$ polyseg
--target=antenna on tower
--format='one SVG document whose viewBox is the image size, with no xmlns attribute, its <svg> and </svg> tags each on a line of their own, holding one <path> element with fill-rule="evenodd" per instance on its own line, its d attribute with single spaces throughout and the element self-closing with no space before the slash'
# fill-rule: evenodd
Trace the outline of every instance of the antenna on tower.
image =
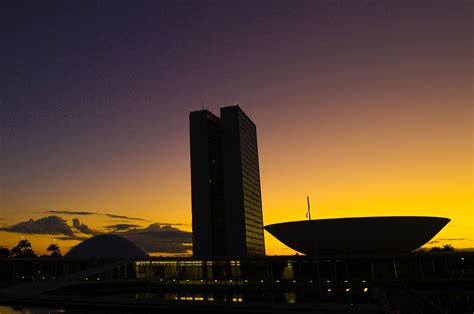
<svg viewBox="0 0 474 314">
<path fill-rule="evenodd" d="M 311 220 L 310 205 L 310 200 L 308 195 L 307 198 L 307 206 L 308 210 L 307 208 L 306 219 L 307 217 L 310 221 Z"/>
</svg>

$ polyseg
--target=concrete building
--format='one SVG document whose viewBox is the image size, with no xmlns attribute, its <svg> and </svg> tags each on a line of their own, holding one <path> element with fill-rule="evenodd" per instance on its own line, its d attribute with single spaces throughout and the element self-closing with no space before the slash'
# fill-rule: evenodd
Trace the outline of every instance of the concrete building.
<svg viewBox="0 0 474 314">
<path fill-rule="evenodd" d="M 193 255 L 198 256 L 238 256 L 265 255 L 258 155 L 256 126 L 244 112 L 237 106 L 221 107 L 220 118 L 206 110 L 190 112 L 191 173 L 193 228 Z"/>
</svg>

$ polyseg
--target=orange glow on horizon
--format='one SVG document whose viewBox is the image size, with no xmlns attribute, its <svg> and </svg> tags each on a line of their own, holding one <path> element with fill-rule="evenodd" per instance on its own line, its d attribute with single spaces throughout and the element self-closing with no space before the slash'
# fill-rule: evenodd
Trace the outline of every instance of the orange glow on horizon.
<svg viewBox="0 0 474 314">
<path fill-rule="evenodd" d="M 450 244 L 459 249 L 474 248 L 473 163 L 472 3 L 468 1 L 260 1 L 246 3 L 217 1 L 204 5 L 197 1 L 151 2 L 132 7 L 115 5 L 112 1 L 78 10 L 76 3 L 64 1 L 53 10 L 43 5 L 31 6 L 26 12 L 23 4 L 10 1 L 1 20 L 11 30 L 2 37 L 2 76 L 6 79 L 0 91 L 0 246 L 13 247 L 23 234 L 5 232 L 6 227 L 51 215 L 50 211 L 74 211 L 98 213 L 89 215 L 60 214 L 70 227 L 74 218 L 94 230 L 107 231 L 106 226 L 121 223 L 135 224 L 144 228 L 154 223 L 174 223 L 176 228 L 191 232 L 191 210 L 189 132 L 189 112 L 205 108 L 217 114 L 220 107 L 237 103 L 257 126 L 258 148 L 264 225 L 305 219 L 307 194 L 311 198 L 312 218 L 415 215 L 448 217 L 452 220 L 427 246 Z M 57 235 L 23 233 L 40 255 Z M 266 254 L 295 254 L 265 231 Z M 79 240 L 57 240 L 64 253 Z M 137 217 L 143 220 L 123 220 L 105 215 Z"/>
</svg>

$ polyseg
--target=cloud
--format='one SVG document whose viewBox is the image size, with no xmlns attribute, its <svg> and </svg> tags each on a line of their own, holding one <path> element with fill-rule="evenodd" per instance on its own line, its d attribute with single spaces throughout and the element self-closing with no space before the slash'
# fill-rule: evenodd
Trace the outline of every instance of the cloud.
<svg viewBox="0 0 474 314">
<path fill-rule="evenodd" d="M 435 244 L 448 241 L 471 241 L 470 239 L 464 238 L 437 238 L 439 239 L 429 241 L 427 244 Z"/>
<path fill-rule="evenodd" d="M 468 240 L 465 238 L 440 238 L 436 240 L 443 241 L 457 241 Z"/>
<path fill-rule="evenodd" d="M 178 255 L 188 255 L 192 247 L 192 232 L 184 231 L 172 226 L 185 224 L 178 224 L 155 223 L 143 228 L 137 224 L 125 223 L 107 225 L 103 227 L 111 233 L 118 234 L 138 244 L 149 253 L 172 253 Z M 32 219 L 13 225 L 2 228 L 0 230 L 26 234 L 42 234 L 61 235 L 55 239 L 66 241 L 72 240 L 81 241 L 89 238 L 87 235 L 93 236 L 98 234 L 102 234 L 102 232 L 92 229 L 77 218 L 72 219 L 72 226 L 68 225 L 66 220 L 58 216 L 48 216 L 36 220 Z M 119 216 L 120 220 L 127 216 Z M 130 218 L 137 220 L 145 220 L 138 218 Z"/>
<path fill-rule="evenodd" d="M 159 224 L 163 226 L 189 226 L 189 224 L 177 223 L 171 223 L 159 222 L 156 224 Z"/>
<path fill-rule="evenodd" d="M 134 228 L 142 227 L 139 225 L 133 224 L 129 224 L 123 223 L 125 224 L 116 224 L 112 225 L 104 226 L 105 229 L 107 229 L 115 231 L 125 231 Z"/>
<path fill-rule="evenodd" d="M 45 213 L 54 214 L 74 215 L 105 215 L 97 212 L 83 211 L 79 211 L 59 210 L 51 210 L 43 212 Z M 120 219 L 138 221 L 145 221 L 145 219 L 133 217 L 123 216 L 125 215 L 108 214 L 104 214 L 106 215 L 105 216 L 116 219 Z M 181 225 L 179 224 L 165 224 L 168 225 Z"/>
<path fill-rule="evenodd" d="M 29 221 L 21 222 L 17 224 L 7 227 L 1 228 L 1 230 L 11 232 L 29 234 L 49 234 L 56 235 L 60 234 L 68 236 L 74 236 L 74 233 L 71 228 L 67 225 L 66 220 L 60 217 L 56 216 L 47 216 L 49 217 L 44 217 L 37 220 L 31 219 Z"/>
<path fill-rule="evenodd" d="M 139 221 L 143 221 L 146 219 L 138 218 L 130 217 L 126 216 L 111 214 L 106 214 L 107 217 L 119 219 L 134 220 Z"/>
<path fill-rule="evenodd" d="M 86 234 L 95 235 L 100 234 L 100 232 L 93 230 L 86 225 L 80 222 L 81 221 L 77 218 L 73 218 L 75 219 L 72 219 L 73 227 L 79 231 L 80 232 Z"/>
<path fill-rule="evenodd" d="M 54 239 L 66 241 L 73 240 L 83 241 L 84 240 L 89 239 L 89 237 L 86 237 L 74 235 L 73 236 L 69 236 L 57 237 Z"/>
<path fill-rule="evenodd" d="M 99 214 L 95 212 L 79 211 L 71 211 L 63 210 L 65 211 L 54 210 L 50 210 L 43 213 L 59 214 L 76 215 L 96 215 Z"/>
<path fill-rule="evenodd" d="M 130 240 L 135 242 L 148 252 L 151 253 L 175 253 L 179 254 L 186 253 L 191 249 L 192 237 L 192 232 L 184 231 L 181 230 L 168 225 L 162 225 L 158 223 L 149 225 L 147 228 L 141 229 L 134 229 L 123 232 L 117 232 L 117 234 L 121 235 Z"/>
</svg>

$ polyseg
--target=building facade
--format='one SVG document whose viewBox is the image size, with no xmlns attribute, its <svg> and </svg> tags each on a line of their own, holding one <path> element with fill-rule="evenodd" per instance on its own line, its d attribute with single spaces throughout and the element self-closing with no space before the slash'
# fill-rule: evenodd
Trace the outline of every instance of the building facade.
<svg viewBox="0 0 474 314">
<path fill-rule="evenodd" d="M 4 288 L 0 294 L 4 300 L 20 300 L 24 302 L 61 302 L 61 307 L 71 306 L 90 306 L 92 297 L 105 310 L 108 303 L 113 309 L 132 312 L 158 312 L 160 305 L 164 305 L 163 311 L 180 310 L 180 304 L 189 303 L 192 308 L 178 312 L 234 312 L 291 313 L 295 312 L 340 313 L 472 313 L 474 309 L 474 251 L 436 252 L 419 252 L 404 254 L 370 255 L 344 255 L 294 256 L 222 257 L 205 258 L 185 257 L 153 257 L 135 260 L 82 259 L 46 257 L 34 258 L 0 258 L 0 287 Z M 202 307 L 195 301 L 207 301 L 201 303 Z"/>
<path fill-rule="evenodd" d="M 191 180 L 192 195 L 193 255 L 198 256 L 248 256 L 265 254 L 258 155 L 256 126 L 244 112 L 237 106 L 221 107 L 221 118 L 206 110 L 190 112 Z"/>
</svg>

